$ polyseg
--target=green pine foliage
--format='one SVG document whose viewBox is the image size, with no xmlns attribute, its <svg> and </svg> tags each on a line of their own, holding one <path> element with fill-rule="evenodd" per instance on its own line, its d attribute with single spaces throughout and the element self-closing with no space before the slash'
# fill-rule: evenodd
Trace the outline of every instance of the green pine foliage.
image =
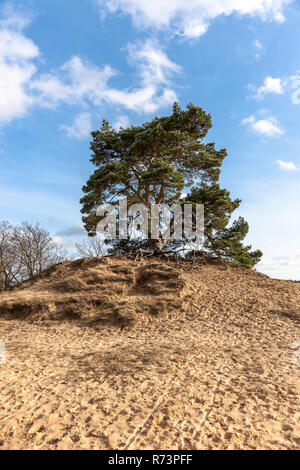
<svg viewBox="0 0 300 470">
<path fill-rule="evenodd" d="M 100 130 L 93 132 L 91 146 L 92 154 L 91 161 L 96 168 L 83 189 L 84 195 L 81 200 L 84 225 L 89 235 L 94 236 L 99 219 L 96 214 L 97 206 L 104 203 L 116 204 L 120 198 L 127 196 L 128 206 L 140 202 L 150 209 L 152 204 L 189 203 L 205 205 L 205 243 L 201 254 L 213 255 L 243 266 L 252 267 L 259 261 L 262 255 L 260 251 L 251 252 L 251 247 L 242 245 L 248 230 L 248 224 L 244 219 L 240 218 L 228 227 L 233 211 L 239 207 L 241 200 L 232 200 L 228 191 L 220 188 L 218 182 L 222 163 L 227 154 L 226 149 L 216 150 L 214 143 L 204 143 L 203 140 L 212 126 L 211 117 L 200 107 L 188 103 L 186 110 L 181 109 L 175 102 L 171 116 L 156 117 L 151 121 L 138 126 L 117 130 L 113 129 L 105 119 Z M 180 243 L 171 240 L 150 240 L 150 233 L 148 240 L 133 241 L 115 240 L 111 245 L 110 253 L 124 253 L 146 247 L 154 252 L 170 251 L 174 248 L 179 247 Z M 190 188 L 190 193 L 184 200 L 180 199 L 183 188 Z M 184 239 L 180 247 L 185 245 Z"/>
</svg>

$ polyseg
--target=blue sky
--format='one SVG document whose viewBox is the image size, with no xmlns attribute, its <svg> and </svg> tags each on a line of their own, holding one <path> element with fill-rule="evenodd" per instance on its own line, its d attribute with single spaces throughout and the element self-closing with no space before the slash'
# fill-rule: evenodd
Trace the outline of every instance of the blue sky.
<svg viewBox="0 0 300 470">
<path fill-rule="evenodd" d="M 173 101 L 177 100 L 183 108 L 190 101 L 212 114 L 213 128 L 207 137 L 219 148 L 226 147 L 228 152 L 222 171 L 221 184 L 244 201 L 235 216 L 243 215 L 251 225 L 247 241 L 263 251 L 265 256 L 257 269 L 274 277 L 300 280 L 300 249 L 299 244 L 300 222 L 299 193 L 300 159 L 300 2 L 291 0 L 173 0 L 32 0 L 19 2 L 0 1 L 0 217 L 16 224 L 22 220 L 41 221 L 59 241 L 69 247 L 80 231 L 81 218 L 79 201 L 82 187 L 92 170 L 89 147 L 90 131 L 98 128 L 103 118 L 108 119 L 115 127 L 141 123 L 155 116 L 170 113 Z"/>
</svg>

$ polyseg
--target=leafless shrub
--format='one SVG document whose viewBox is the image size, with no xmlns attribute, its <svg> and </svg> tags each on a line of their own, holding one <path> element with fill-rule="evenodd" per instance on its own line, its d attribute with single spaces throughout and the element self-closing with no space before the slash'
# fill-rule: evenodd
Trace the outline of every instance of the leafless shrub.
<svg viewBox="0 0 300 470">
<path fill-rule="evenodd" d="M 50 236 L 49 232 L 38 224 L 31 224 L 27 222 L 23 222 L 20 226 L 14 227 L 7 222 L 0 222 L 0 276 L 1 280 L 0 289 L 2 290 L 20 283 L 25 280 L 30 279 L 41 274 L 45 270 L 54 265 L 66 259 L 66 254 L 53 240 Z"/>
<path fill-rule="evenodd" d="M 98 237 L 89 237 L 88 239 L 83 241 L 83 242 L 78 243 L 80 242 L 75 243 L 76 250 L 79 257 L 102 257 L 105 253 L 106 252 L 105 248 L 105 244 L 104 240 Z"/>
<path fill-rule="evenodd" d="M 3 290 L 19 282 L 19 277 L 21 269 L 21 266 L 16 253 L 15 246 L 13 238 L 14 232 L 13 226 L 6 221 L 2 221 L 0 224 L 0 290 Z"/>
</svg>

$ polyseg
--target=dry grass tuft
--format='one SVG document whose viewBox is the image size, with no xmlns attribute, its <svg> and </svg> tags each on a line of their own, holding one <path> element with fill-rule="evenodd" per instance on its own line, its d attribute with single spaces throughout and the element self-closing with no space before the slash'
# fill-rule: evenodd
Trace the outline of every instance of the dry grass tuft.
<svg viewBox="0 0 300 470">
<path fill-rule="evenodd" d="M 113 258 L 107 259 L 87 258 L 60 264 L 44 273 L 42 277 L 33 281 L 24 283 L 20 288 L 9 293 L 5 293 L 0 300 L 0 312 L 4 317 L 23 318 L 31 322 L 64 319 L 82 320 L 87 325 L 113 325 L 122 327 L 131 326 L 139 320 L 148 322 L 146 316 L 163 315 L 171 308 L 179 311 L 182 307 L 180 294 L 184 286 L 184 281 L 178 269 L 168 264 L 163 264 L 158 261 L 144 265 L 125 258 L 121 260 Z"/>
</svg>

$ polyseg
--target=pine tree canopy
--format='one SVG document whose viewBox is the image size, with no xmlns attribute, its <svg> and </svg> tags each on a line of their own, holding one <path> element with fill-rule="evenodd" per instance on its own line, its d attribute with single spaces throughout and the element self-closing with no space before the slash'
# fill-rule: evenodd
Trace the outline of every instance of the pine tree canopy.
<svg viewBox="0 0 300 470">
<path fill-rule="evenodd" d="M 222 163 L 227 154 L 225 149 L 216 150 L 214 143 L 204 143 L 204 139 L 212 126 L 211 116 L 200 107 L 189 103 L 184 111 L 178 104 L 174 103 L 171 116 L 156 117 L 151 121 L 138 126 L 117 130 L 111 127 L 107 121 L 103 120 L 100 130 L 92 132 L 91 148 L 92 152 L 91 161 L 96 168 L 83 188 L 84 195 L 81 200 L 84 226 L 90 236 L 95 236 L 97 224 L 101 218 L 96 214 L 97 206 L 106 203 L 116 205 L 119 199 L 127 197 L 128 207 L 138 203 L 150 209 L 152 204 L 167 204 L 182 203 L 204 204 L 205 224 L 205 242 L 202 250 L 197 254 L 201 256 L 210 255 L 220 257 L 237 264 L 250 267 L 259 261 L 262 255 L 260 251 L 251 252 L 251 246 L 244 246 L 243 241 L 248 231 L 248 224 L 244 219 L 240 218 L 228 227 L 233 211 L 239 207 L 241 200 L 231 200 L 229 191 L 220 188 L 218 182 Z M 160 239 L 155 241 L 150 237 L 146 240 L 116 240 L 112 242 L 111 253 L 121 253 L 137 250 L 142 247 L 158 252 L 172 250 L 177 247 L 187 246 L 184 239 L 180 244 L 171 238 L 163 241 L 160 234 Z M 188 194 L 183 200 L 182 191 Z"/>
</svg>

